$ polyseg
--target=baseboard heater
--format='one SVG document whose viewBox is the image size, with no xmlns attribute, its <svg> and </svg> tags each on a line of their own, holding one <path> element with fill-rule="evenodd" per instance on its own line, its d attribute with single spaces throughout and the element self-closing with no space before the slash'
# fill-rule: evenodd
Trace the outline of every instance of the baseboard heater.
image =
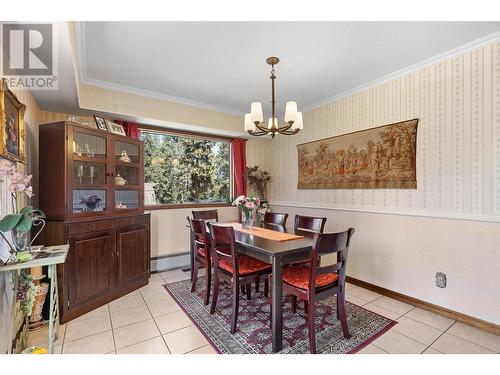
<svg viewBox="0 0 500 375">
<path fill-rule="evenodd" d="M 190 256 L 189 252 L 173 254 L 155 257 L 151 257 L 151 272 L 161 272 L 179 268 L 189 267 L 190 263 Z"/>
</svg>

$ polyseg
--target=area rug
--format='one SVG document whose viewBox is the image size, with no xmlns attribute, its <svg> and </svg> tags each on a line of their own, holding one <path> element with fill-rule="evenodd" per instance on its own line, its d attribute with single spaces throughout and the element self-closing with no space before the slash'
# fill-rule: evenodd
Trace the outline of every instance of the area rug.
<svg viewBox="0 0 500 375">
<path fill-rule="evenodd" d="M 231 290 L 229 284 L 222 283 L 220 289 L 216 311 L 213 315 L 209 314 L 209 306 L 203 304 L 204 279 L 199 279 L 196 293 L 190 293 L 190 281 L 187 280 L 166 284 L 165 288 L 219 353 L 230 354 L 263 354 L 272 352 L 272 333 L 270 327 L 270 306 L 268 299 L 264 297 L 262 292 L 257 293 L 253 291 L 251 300 L 247 300 L 245 296 L 240 296 L 240 303 L 237 330 L 235 334 L 230 334 L 230 322 L 232 310 L 231 299 Z M 349 339 L 344 339 L 339 322 L 336 317 L 336 298 L 332 297 L 316 303 L 316 334 L 317 352 L 327 354 L 342 354 L 355 353 L 389 330 L 396 322 L 351 303 L 346 302 L 346 308 L 348 324 L 351 335 Z M 285 304 L 283 310 L 283 345 L 282 354 L 294 354 L 309 353 L 309 346 L 306 316 L 300 303 L 297 308 L 297 314 L 292 312 L 289 304 Z"/>
</svg>

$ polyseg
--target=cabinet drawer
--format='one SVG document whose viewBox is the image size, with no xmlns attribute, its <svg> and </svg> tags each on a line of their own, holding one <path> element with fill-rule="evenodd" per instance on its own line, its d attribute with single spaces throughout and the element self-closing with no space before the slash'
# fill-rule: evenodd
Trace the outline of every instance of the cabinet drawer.
<svg viewBox="0 0 500 375">
<path fill-rule="evenodd" d="M 69 224 L 69 235 L 82 234 L 100 231 L 114 229 L 114 220 L 101 220 L 99 221 L 95 221 L 80 223 Z"/>
<path fill-rule="evenodd" d="M 121 218 L 115 219 L 115 224 L 117 228 L 122 227 L 138 224 L 146 224 L 150 221 L 148 216 L 133 216 L 131 217 Z"/>
</svg>

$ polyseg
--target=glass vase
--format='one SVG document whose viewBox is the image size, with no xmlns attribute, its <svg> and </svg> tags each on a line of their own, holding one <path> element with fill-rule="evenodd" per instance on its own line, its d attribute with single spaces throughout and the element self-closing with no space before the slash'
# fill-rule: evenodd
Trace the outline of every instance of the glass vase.
<svg viewBox="0 0 500 375">
<path fill-rule="evenodd" d="M 27 250 L 29 246 L 29 231 L 19 231 L 16 229 L 12 229 L 12 237 L 14 246 L 16 250 L 16 252 L 22 252 Z"/>
<path fill-rule="evenodd" d="M 254 216 L 254 211 L 252 210 L 243 210 L 242 215 L 243 213 L 242 224 L 242 228 L 247 229 L 251 229 L 253 228 Z"/>
<path fill-rule="evenodd" d="M 16 229 L 12 229 L 11 232 L 12 236 L 12 240 L 14 247 L 11 251 L 9 261 L 15 261 L 18 253 L 26 251 L 29 249 L 29 231 L 19 231 Z"/>
</svg>

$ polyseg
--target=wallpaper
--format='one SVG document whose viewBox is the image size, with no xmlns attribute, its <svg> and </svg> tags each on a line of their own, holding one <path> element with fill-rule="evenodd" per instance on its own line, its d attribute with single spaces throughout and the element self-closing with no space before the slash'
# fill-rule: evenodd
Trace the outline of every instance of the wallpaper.
<svg viewBox="0 0 500 375">
<path fill-rule="evenodd" d="M 271 187 L 271 200 L 275 202 L 336 208 L 346 207 L 363 210 L 382 208 L 396 212 L 437 212 L 452 216 L 485 217 L 494 221 L 500 216 L 500 42 L 496 42 L 460 55 L 439 62 L 304 113 L 304 130 L 294 136 L 279 136 L 269 146 L 270 166 L 273 176 Z M 419 118 L 417 142 L 417 190 L 374 189 L 356 190 L 297 190 L 297 144 L 405 120 Z"/>
</svg>

